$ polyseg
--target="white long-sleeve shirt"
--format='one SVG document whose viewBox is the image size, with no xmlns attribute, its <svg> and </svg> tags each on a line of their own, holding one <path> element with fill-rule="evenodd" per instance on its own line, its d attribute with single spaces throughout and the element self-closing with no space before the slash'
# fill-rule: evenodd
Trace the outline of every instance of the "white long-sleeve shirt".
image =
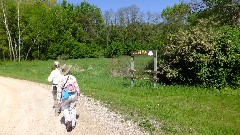
<svg viewBox="0 0 240 135">
<path fill-rule="evenodd" d="M 51 72 L 48 78 L 48 81 L 53 83 L 54 84 L 58 84 L 59 82 L 60 76 L 61 78 L 60 69 L 57 68 Z"/>
</svg>

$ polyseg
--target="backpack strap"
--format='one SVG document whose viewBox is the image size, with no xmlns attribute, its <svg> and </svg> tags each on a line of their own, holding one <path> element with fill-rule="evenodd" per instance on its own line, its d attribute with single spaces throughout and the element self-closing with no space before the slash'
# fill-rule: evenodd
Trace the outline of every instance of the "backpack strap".
<svg viewBox="0 0 240 135">
<path fill-rule="evenodd" d="M 64 84 L 63 88 L 64 88 L 69 78 L 69 74 L 66 81 Z"/>
<path fill-rule="evenodd" d="M 69 75 L 65 83 L 64 84 L 63 89 L 62 87 L 61 99 L 63 98 L 63 91 L 67 92 L 64 90 L 64 88 L 69 78 Z"/>
</svg>

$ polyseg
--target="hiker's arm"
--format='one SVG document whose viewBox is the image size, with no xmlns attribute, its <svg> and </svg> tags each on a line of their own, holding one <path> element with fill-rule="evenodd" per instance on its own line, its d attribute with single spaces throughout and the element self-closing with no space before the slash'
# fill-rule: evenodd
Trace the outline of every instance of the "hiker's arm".
<svg viewBox="0 0 240 135">
<path fill-rule="evenodd" d="M 80 97 L 80 88 L 75 77 L 74 78 L 74 85 L 76 89 L 78 97 L 79 100 Z"/>
<path fill-rule="evenodd" d="M 54 71 L 52 71 L 48 78 L 48 81 L 50 82 L 54 81 L 53 80 Z"/>
<path fill-rule="evenodd" d="M 77 82 L 74 84 L 77 91 L 77 96 L 79 97 L 77 97 L 79 101 L 80 95 L 80 89 L 78 83 Z"/>
</svg>

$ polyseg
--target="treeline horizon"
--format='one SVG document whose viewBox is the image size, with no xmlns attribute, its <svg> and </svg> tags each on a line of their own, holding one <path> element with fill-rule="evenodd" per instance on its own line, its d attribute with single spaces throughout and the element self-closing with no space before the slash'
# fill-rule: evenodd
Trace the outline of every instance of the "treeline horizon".
<svg viewBox="0 0 240 135">
<path fill-rule="evenodd" d="M 160 24 L 161 15 L 156 13 L 152 14 L 149 12 L 145 14 L 135 5 L 128 7 L 120 8 L 116 13 L 111 9 L 103 13 L 99 8 L 84 1 L 79 4 L 74 5 L 64 0 L 60 3 L 55 0 L 36 1 L 32 0 L 25 1 L 23 0 L 15 1 L 17 0 L 3 0 L 0 7 L 1 11 L 0 13 L 1 17 L 0 30 L 1 35 L 0 39 L 1 43 L 0 50 L 0 59 L 5 60 L 32 60 L 37 59 L 41 60 L 54 59 L 62 58 L 60 59 L 95 57 L 113 57 L 119 55 L 128 55 L 131 50 L 142 49 L 142 46 L 149 46 L 150 35 L 156 25 Z M 140 45 L 140 43 L 146 43 L 147 45 Z M 151 47 L 155 49 L 157 47 Z"/>
<path fill-rule="evenodd" d="M 161 13 L 142 12 L 137 6 L 123 7 L 116 11 L 110 10 L 103 12 L 99 8 L 84 1 L 79 4 L 74 5 L 64 0 L 58 4 L 56 0 L 0 0 L 0 60 L 9 60 L 13 61 L 30 60 L 69 59 L 92 58 L 111 58 L 123 55 L 129 55 L 131 51 L 140 50 L 158 50 L 159 69 L 161 73 L 159 76 L 164 83 L 171 83 L 211 86 L 218 88 L 229 86 L 239 87 L 239 70 L 240 62 L 238 58 L 240 50 L 240 34 L 239 30 L 240 14 L 240 0 L 189 0 L 164 9 Z"/>
</svg>

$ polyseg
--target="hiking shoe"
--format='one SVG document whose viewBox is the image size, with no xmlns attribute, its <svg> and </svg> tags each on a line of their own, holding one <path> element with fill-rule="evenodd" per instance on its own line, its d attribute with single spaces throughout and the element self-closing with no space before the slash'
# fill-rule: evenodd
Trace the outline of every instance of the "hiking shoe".
<svg viewBox="0 0 240 135">
<path fill-rule="evenodd" d="M 76 121 L 74 126 L 72 126 L 72 128 L 73 130 L 76 126 Z"/>
<path fill-rule="evenodd" d="M 58 113 L 59 114 L 61 114 L 61 110 L 59 108 Z"/>
<path fill-rule="evenodd" d="M 66 124 L 66 126 L 67 132 L 71 132 L 72 130 L 72 122 L 70 121 L 69 120 Z"/>
<path fill-rule="evenodd" d="M 61 114 L 61 110 L 59 108 L 55 108 L 55 116 L 59 116 Z"/>
</svg>

